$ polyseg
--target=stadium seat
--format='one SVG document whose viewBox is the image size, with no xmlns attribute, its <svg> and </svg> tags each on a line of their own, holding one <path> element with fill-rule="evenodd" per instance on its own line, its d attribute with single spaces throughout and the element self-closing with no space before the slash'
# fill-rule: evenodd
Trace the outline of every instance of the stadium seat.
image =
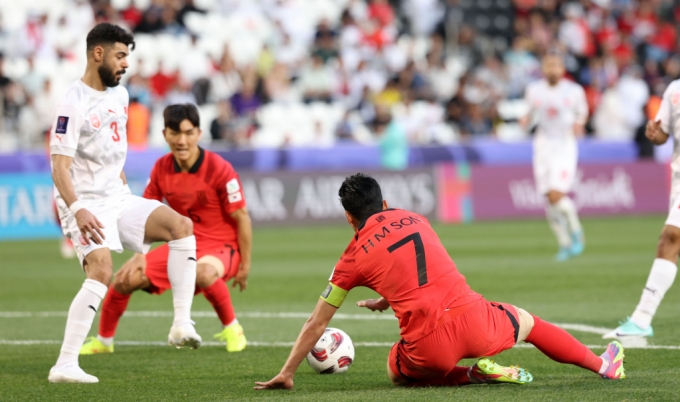
<svg viewBox="0 0 680 402">
<path fill-rule="evenodd" d="M 496 128 L 496 135 L 499 140 L 505 142 L 516 142 L 525 141 L 528 137 L 528 133 L 517 123 L 500 123 Z"/>
<path fill-rule="evenodd" d="M 526 115 L 529 111 L 529 105 L 526 101 L 522 99 L 516 100 L 502 100 L 498 102 L 497 108 L 499 115 L 502 119 L 507 121 L 512 120 L 516 120 Z"/>
<path fill-rule="evenodd" d="M 212 141 L 210 130 L 211 125 L 213 120 L 216 118 L 218 113 L 216 104 L 205 104 L 198 107 L 200 119 L 200 127 L 203 133 L 200 142 L 203 145 L 209 145 Z"/>
<path fill-rule="evenodd" d="M 130 0 L 111 0 L 111 5 L 114 9 L 119 10 L 124 10 L 128 8 L 131 5 L 132 1 Z"/>
</svg>

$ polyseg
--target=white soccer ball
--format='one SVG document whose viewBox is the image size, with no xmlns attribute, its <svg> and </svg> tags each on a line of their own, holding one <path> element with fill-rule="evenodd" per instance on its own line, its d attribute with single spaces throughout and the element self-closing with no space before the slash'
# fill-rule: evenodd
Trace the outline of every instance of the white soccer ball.
<svg viewBox="0 0 680 402">
<path fill-rule="evenodd" d="M 335 328 L 326 328 L 323 334 L 309 354 L 307 356 L 307 360 L 313 370 L 320 374 L 328 374 L 343 373 L 347 371 L 354 360 L 355 354 L 353 343 L 349 336 L 342 330 Z"/>
</svg>

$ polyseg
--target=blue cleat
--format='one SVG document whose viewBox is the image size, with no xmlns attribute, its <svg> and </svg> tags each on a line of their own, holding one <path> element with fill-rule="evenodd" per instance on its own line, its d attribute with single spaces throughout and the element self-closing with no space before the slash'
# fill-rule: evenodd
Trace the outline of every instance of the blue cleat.
<svg viewBox="0 0 680 402">
<path fill-rule="evenodd" d="M 554 260 L 557 262 L 562 262 L 566 261 L 572 257 L 571 251 L 571 247 L 561 247 L 558 253 L 555 255 Z"/>
<path fill-rule="evenodd" d="M 651 325 L 646 328 L 642 328 L 636 324 L 628 316 L 627 319 L 619 323 L 620 325 L 615 329 L 603 335 L 603 339 L 609 339 L 629 337 L 649 337 L 653 336 L 653 330 Z"/>
<path fill-rule="evenodd" d="M 583 253 L 585 246 L 583 233 L 579 232 L 572 235 L 572 245 L 570 249 L 570 251 L 571 257 L 575 257 Z"/>
</svg>

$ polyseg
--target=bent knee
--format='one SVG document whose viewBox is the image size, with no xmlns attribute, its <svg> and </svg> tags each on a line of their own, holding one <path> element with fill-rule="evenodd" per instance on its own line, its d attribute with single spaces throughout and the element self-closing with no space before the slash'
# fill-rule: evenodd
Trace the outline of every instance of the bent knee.
<svg viewBox="0 0 680 402">
<path fill-rule="evenodd" d="M 173 240 L 176 240 L 191 236 L 193 235 L 193 224 L 192 220 L 186 217 L 180 215 L 177 220 L 177 221 L 173 226 L 171 230 L 171 235 Z"/>
<path fill-rule="evenodd" d="M 677 256 L 680 251 L 680 228 L 668 225 L 664 227 L 664 228 L 660 236 L 658 246 L 658 257 L 665 258 L 671 260 L 678 257 Z"/>
<path fill-rule="evenodd" d="M 196 268 L 196 285 L 200 288 L 205 288 L 211 286 L 219 277 L 218 271 L 213 265 L 209 264 L 199 263 Z"/>
<path fill-rule="evenodd" d="M 389 359 L 388 357 L 387 366 L 387 373 L 388 377 L 394 386 L 402 386 L 408 384 L 408 381 L 407 381 L 399 375 L 394 373 L 393 372 L 391 368 Z"/>
</svg>

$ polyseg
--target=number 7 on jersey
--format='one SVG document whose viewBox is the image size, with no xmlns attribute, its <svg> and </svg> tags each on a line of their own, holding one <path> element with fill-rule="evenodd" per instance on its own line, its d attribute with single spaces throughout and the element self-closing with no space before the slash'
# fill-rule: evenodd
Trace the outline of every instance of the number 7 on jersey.
<svg viewBox="0 0 680 402">
<path fill-rule="evenodd" d="M 407 236 L 388 247 L 388 251 L 391 253 L 412 241 L 414 243 L 415 249 L 418 278 L 419 287 L 427 284 L 426 260 L 423 242 L 419 232 L 415 232 Z"/>
</svg>

